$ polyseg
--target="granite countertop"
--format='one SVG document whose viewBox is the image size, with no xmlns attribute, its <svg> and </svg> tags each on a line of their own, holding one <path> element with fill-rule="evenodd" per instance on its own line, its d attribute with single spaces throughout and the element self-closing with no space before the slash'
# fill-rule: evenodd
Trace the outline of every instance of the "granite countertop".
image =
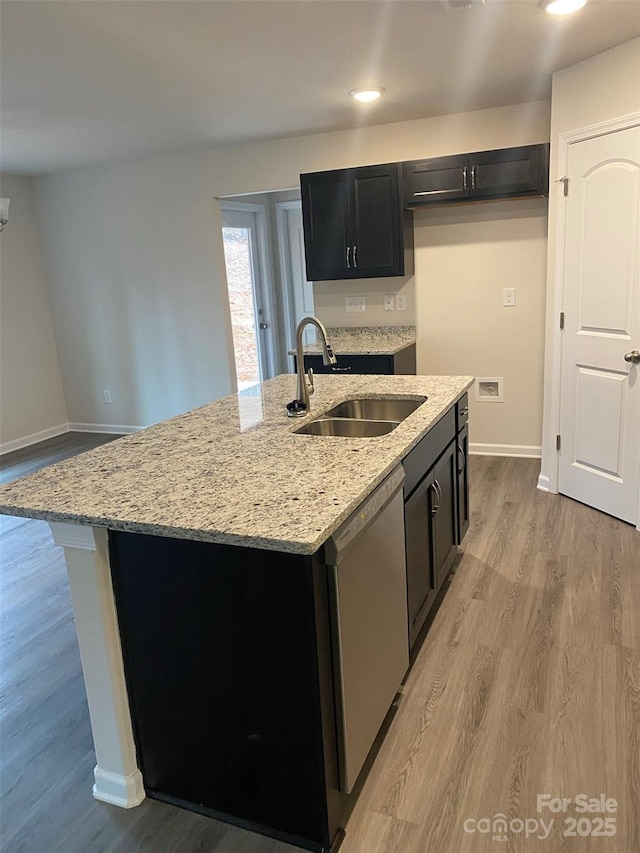
<svg viewBox="0 0 640 853">
<path fill-rule="evenodd" d="M 329 342 L 336 355 L 393 355 L 408 346 L 416 343 L 416 326 L 382 326 L 380 327 L 337 327 L 327 328 Z M 321 343 L 317 342 L 305 345 L 305 354 L 322 354 Z M 296 355 L 295 349 L 291 349 L 288 354 Z"/>
<path fill-rule="evenodd" d="M 470 376 L 316 376 L 310 415 L 294 420 L 287 418 L 285 406 L 295 395 L 296 375 L 286 374 L 54 465 L 0 487 L 0 513 L 48 520 L 100 526 L 119 530 L 312 555 L 400 461 L 473 382 Z M 374 438 L 349 438 L 296 435 L 292 432 L 338 403 L 355 396 L 414 397 L 428 395 L 428 400 L 389 434 Z"/>
</svg>

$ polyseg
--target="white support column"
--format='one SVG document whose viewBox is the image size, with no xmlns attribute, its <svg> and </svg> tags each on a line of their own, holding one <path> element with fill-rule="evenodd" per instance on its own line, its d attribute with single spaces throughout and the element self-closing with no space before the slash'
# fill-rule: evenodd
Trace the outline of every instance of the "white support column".
<svg viewBox="0 0 640 853">
<path fill-rule="evenodd" d="M 130 808 L 140 804 L 145 798 L 142 776 L 138 768 L 125 682 L 122 654 L 110 570 L 107 532 L 103 529 L 64 523 L 50 522 L 54 542 L 64 548 L 92 729 L 97 763 L 94 771 L 95 779 L 93 794 L 95 798 L 124 808 Z"/>
</svg>

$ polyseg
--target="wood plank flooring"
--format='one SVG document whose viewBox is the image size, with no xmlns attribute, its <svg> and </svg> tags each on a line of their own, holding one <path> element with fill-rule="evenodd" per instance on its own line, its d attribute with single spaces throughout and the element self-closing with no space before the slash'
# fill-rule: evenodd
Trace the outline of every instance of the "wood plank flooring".
<svg viewBox="0 0 640 853">
<path fill-rule="evenodd" d="M 341 853 L 480 853 L 488 851 L 567 853 L 638 853 L 640 849 L 640 535 L 632 527 L 563 497 L 541 493 L 534 488 L 540 464 L 533 460 L 471 457 L 472 517 L 462 556 L 398 698 L 397 709 L 350 818 Z M 129 812 L 95 801 L 90 794 L 94 762 L 90 728 L 63 559 L 43 522 L 7 518 L 2 546 L 2 853 L 53 851 L 76 853 L 291 853 L 295 848 L 149 799 Z M 536 812 L 537 794 L 571 797 L 581 793 L 618 799 L 615 837 L 564 836 L 566 815 Z M 464 822 L 499 815 L 516 822 L 504 841 L 493 841 L 493 833 L 465 832 Z M 517 820 L 555 818 L 548 838 L 526 837 Z"/>
<path fill-rule="evenodd" d="M 0 483 L 6 483 L 33 472 L 39 468 L 49 465 L 119 438 L 121 436 L 96 433 L 68 432 L 25 448 L 1 455 L 0 460 Z"/>
</svg>

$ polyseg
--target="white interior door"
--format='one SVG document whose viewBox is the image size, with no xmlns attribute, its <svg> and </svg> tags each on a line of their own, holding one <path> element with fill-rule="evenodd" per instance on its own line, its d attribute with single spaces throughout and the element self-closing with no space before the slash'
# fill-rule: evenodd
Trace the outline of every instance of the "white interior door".
<svg viewBox="0 0 640 853">
<path fill-rule="evenodd" d="M 558 248 L 564 255 L 564 329 L 561 382 L 559 492 L 627 521 L 636 524 L 640 473 L 640 365 L 624 359 L 634 350 L 640 350 L 640 127 L 635 127 L 570 144 L 568 158 L 569 194 L 566 200 L 564 244 Z"/>
<path fill-rule="evenodd" d="M 295 346 L 295 330 L 301 319 L 314 314 L 314 303 L 313 284 L 306 279 L 302 209 L 300 201 L 276 203 L 278 230 L 278 235 L 283 282 L 284 298 L 289 348 Z M 315 338 L 315 330 L 307 326 L 303 339 L 305 344 L 313 342 Z"/>
</svg>

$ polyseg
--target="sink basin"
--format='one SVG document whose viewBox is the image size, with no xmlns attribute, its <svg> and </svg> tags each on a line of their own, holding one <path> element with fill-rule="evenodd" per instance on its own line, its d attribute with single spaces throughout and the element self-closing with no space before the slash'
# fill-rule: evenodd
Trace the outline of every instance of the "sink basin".
<svg viewBox="0 0 640 853">
<path fill-rule="evenodd" d="M 362 419 L 374 421 L 391 421 L 400 422 L 414 412 L 427 398 L 423 397 L 417 400 L 405 399 L 365 398 L 348 400 L 335 407 L 326 413 L 327 418 L 348 418 L 360 420 Z"/>
<path fill-rule="evenodd" d="M 398 426 L 398 421 L 379 421 L 359 419 L 358 420 L 342 418 L 319 418 L 294 431 L 296 434 L 309 435 L 347 437 L 352 438 L 381 436 L 390 432 Z"/>
</svg>

